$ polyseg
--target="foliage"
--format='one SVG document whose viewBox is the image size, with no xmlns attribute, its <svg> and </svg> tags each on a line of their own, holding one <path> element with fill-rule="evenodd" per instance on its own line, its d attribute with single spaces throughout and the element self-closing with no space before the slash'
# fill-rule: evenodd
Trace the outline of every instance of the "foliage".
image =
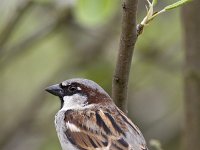
<svg viewBox="0 0 200 150">
<path fill-rule="evenodd" d="M 101 24 L 106 22 L 106 20 L 110 20 L 109 19 L 116 11 L 117 6 L 118 2 L 115 0 L 79 0 L 78 2 L 77 0 L 77 5 L 75 5 L 75 7 L 74 11 L 78 21 L 82 24 L 87 25 L 93 26 L 96 25 Z"/>
<path fill-rule="evenodd" d="M 148 0 L 147 0 L 148 4 L 147 10 L 147 14 L 140 24 L 146 26 L 144 25 L 148 25 L 149 21 L 150 22 L 156 17 L 160 14 L 172 9 L 179 7 L 191 1 L 192 0 L 181 0 L 165 7 L 159 11 L 155 12 L 154 11 L 154 6 L 156 6 L 157 2 L 157 0 L 152 0 L 152 2 L 151 2 Z"/>
</svg>

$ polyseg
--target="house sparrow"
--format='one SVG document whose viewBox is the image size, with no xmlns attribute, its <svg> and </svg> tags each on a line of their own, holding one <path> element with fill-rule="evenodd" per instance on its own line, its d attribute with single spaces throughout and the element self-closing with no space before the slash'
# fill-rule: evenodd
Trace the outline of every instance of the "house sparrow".
<svg viewBox="0 0 200 150">
<path fill-rule="evenodd" d="M 94 82 L 90 80 L 84 79 L 71 79 L 63 82 L 46 88 L 46 91 L 54 95 L 59 97 L 61 101 L 61 108 L 55 117 L 55 123 L 56 129 L 61 146 L 63 150 L 148 150 L 145 140 L 142 134 L 136 125 L 132 123 L 130 119 L 126 117 L 124 113 L 115 105 L 111 98 L 99 85 Z"/>
</svg>

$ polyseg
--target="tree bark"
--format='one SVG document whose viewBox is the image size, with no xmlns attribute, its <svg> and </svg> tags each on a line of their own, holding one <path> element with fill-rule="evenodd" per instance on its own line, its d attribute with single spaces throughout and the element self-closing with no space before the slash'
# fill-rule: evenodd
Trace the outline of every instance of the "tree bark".
<svg viewBox="0 0 200 150">
<path fill-rule="evenodd" d="M 200 10 L 200 1 L 198 0 L 192 0 L 194 1 L 182 8 L 182 13 L 183 25 L 185 33 L 185 47 L 186 51 L 185 52 L 186 56 L 185 67 L 186 68 L 184 82 L 185 80 L 185 127 L 184 146 L 185 150 L 199 150 L 200 148 L 200 16 L 199 18 Z"/>
<path fill-rule="evenodd" d="M 122 3 L 123 14 L 122 17 L 122 28 L 120 40 L 119 50 L 117 62 L 114 75 L 113 77 L 112 90 L 112 97 L 116 104 L 120 109 L 126 113 L 127 111 L 127 89 L 128 85 L 129 75 L 131 64 L 134 47 L 137 39 L 136 22 L 136 16 L 138 0 L 123 0 Z"/>
</svg>

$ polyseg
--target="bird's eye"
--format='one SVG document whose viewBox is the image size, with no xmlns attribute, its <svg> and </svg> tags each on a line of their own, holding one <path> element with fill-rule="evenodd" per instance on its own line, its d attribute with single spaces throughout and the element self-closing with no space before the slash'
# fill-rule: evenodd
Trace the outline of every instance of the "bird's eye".
<svg viewBox="0 0 200 150">
<path fill-rule="evenodd" d="M 75 86 L 69 86 L 68 89 L 68 91 L 72 93 L 78 90 L 77 89 Z"/>
</svg>

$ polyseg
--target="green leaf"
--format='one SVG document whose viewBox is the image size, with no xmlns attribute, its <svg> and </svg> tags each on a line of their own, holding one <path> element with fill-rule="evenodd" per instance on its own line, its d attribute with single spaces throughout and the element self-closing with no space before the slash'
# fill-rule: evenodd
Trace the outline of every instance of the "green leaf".
<svg viewBox="0 0 200 150">
<path fill-rule="evenodd" d="M 181 0 L 177 2 L 167 6 L 163 9 L 167 10 L 170 10 L 178 7 L 182 5 L 192 1 L 193 0 Z"/>
<path fill-rule="evenodd" d="M 104 23 L 109 20 L 110 17 L 112 17 L 116 11 L 118 7 L 118 2 L 115 0 L 78 0 L 74 10 L 77 21 L 83 25 L 88 26 L 93 26 L 98 25 Z"/>
<path fill-rule="evenodd" d="M 153 0 L 153 2 L 152 2 L 154 6 L 156 5 L 158 0 Z"/>
</svg>

